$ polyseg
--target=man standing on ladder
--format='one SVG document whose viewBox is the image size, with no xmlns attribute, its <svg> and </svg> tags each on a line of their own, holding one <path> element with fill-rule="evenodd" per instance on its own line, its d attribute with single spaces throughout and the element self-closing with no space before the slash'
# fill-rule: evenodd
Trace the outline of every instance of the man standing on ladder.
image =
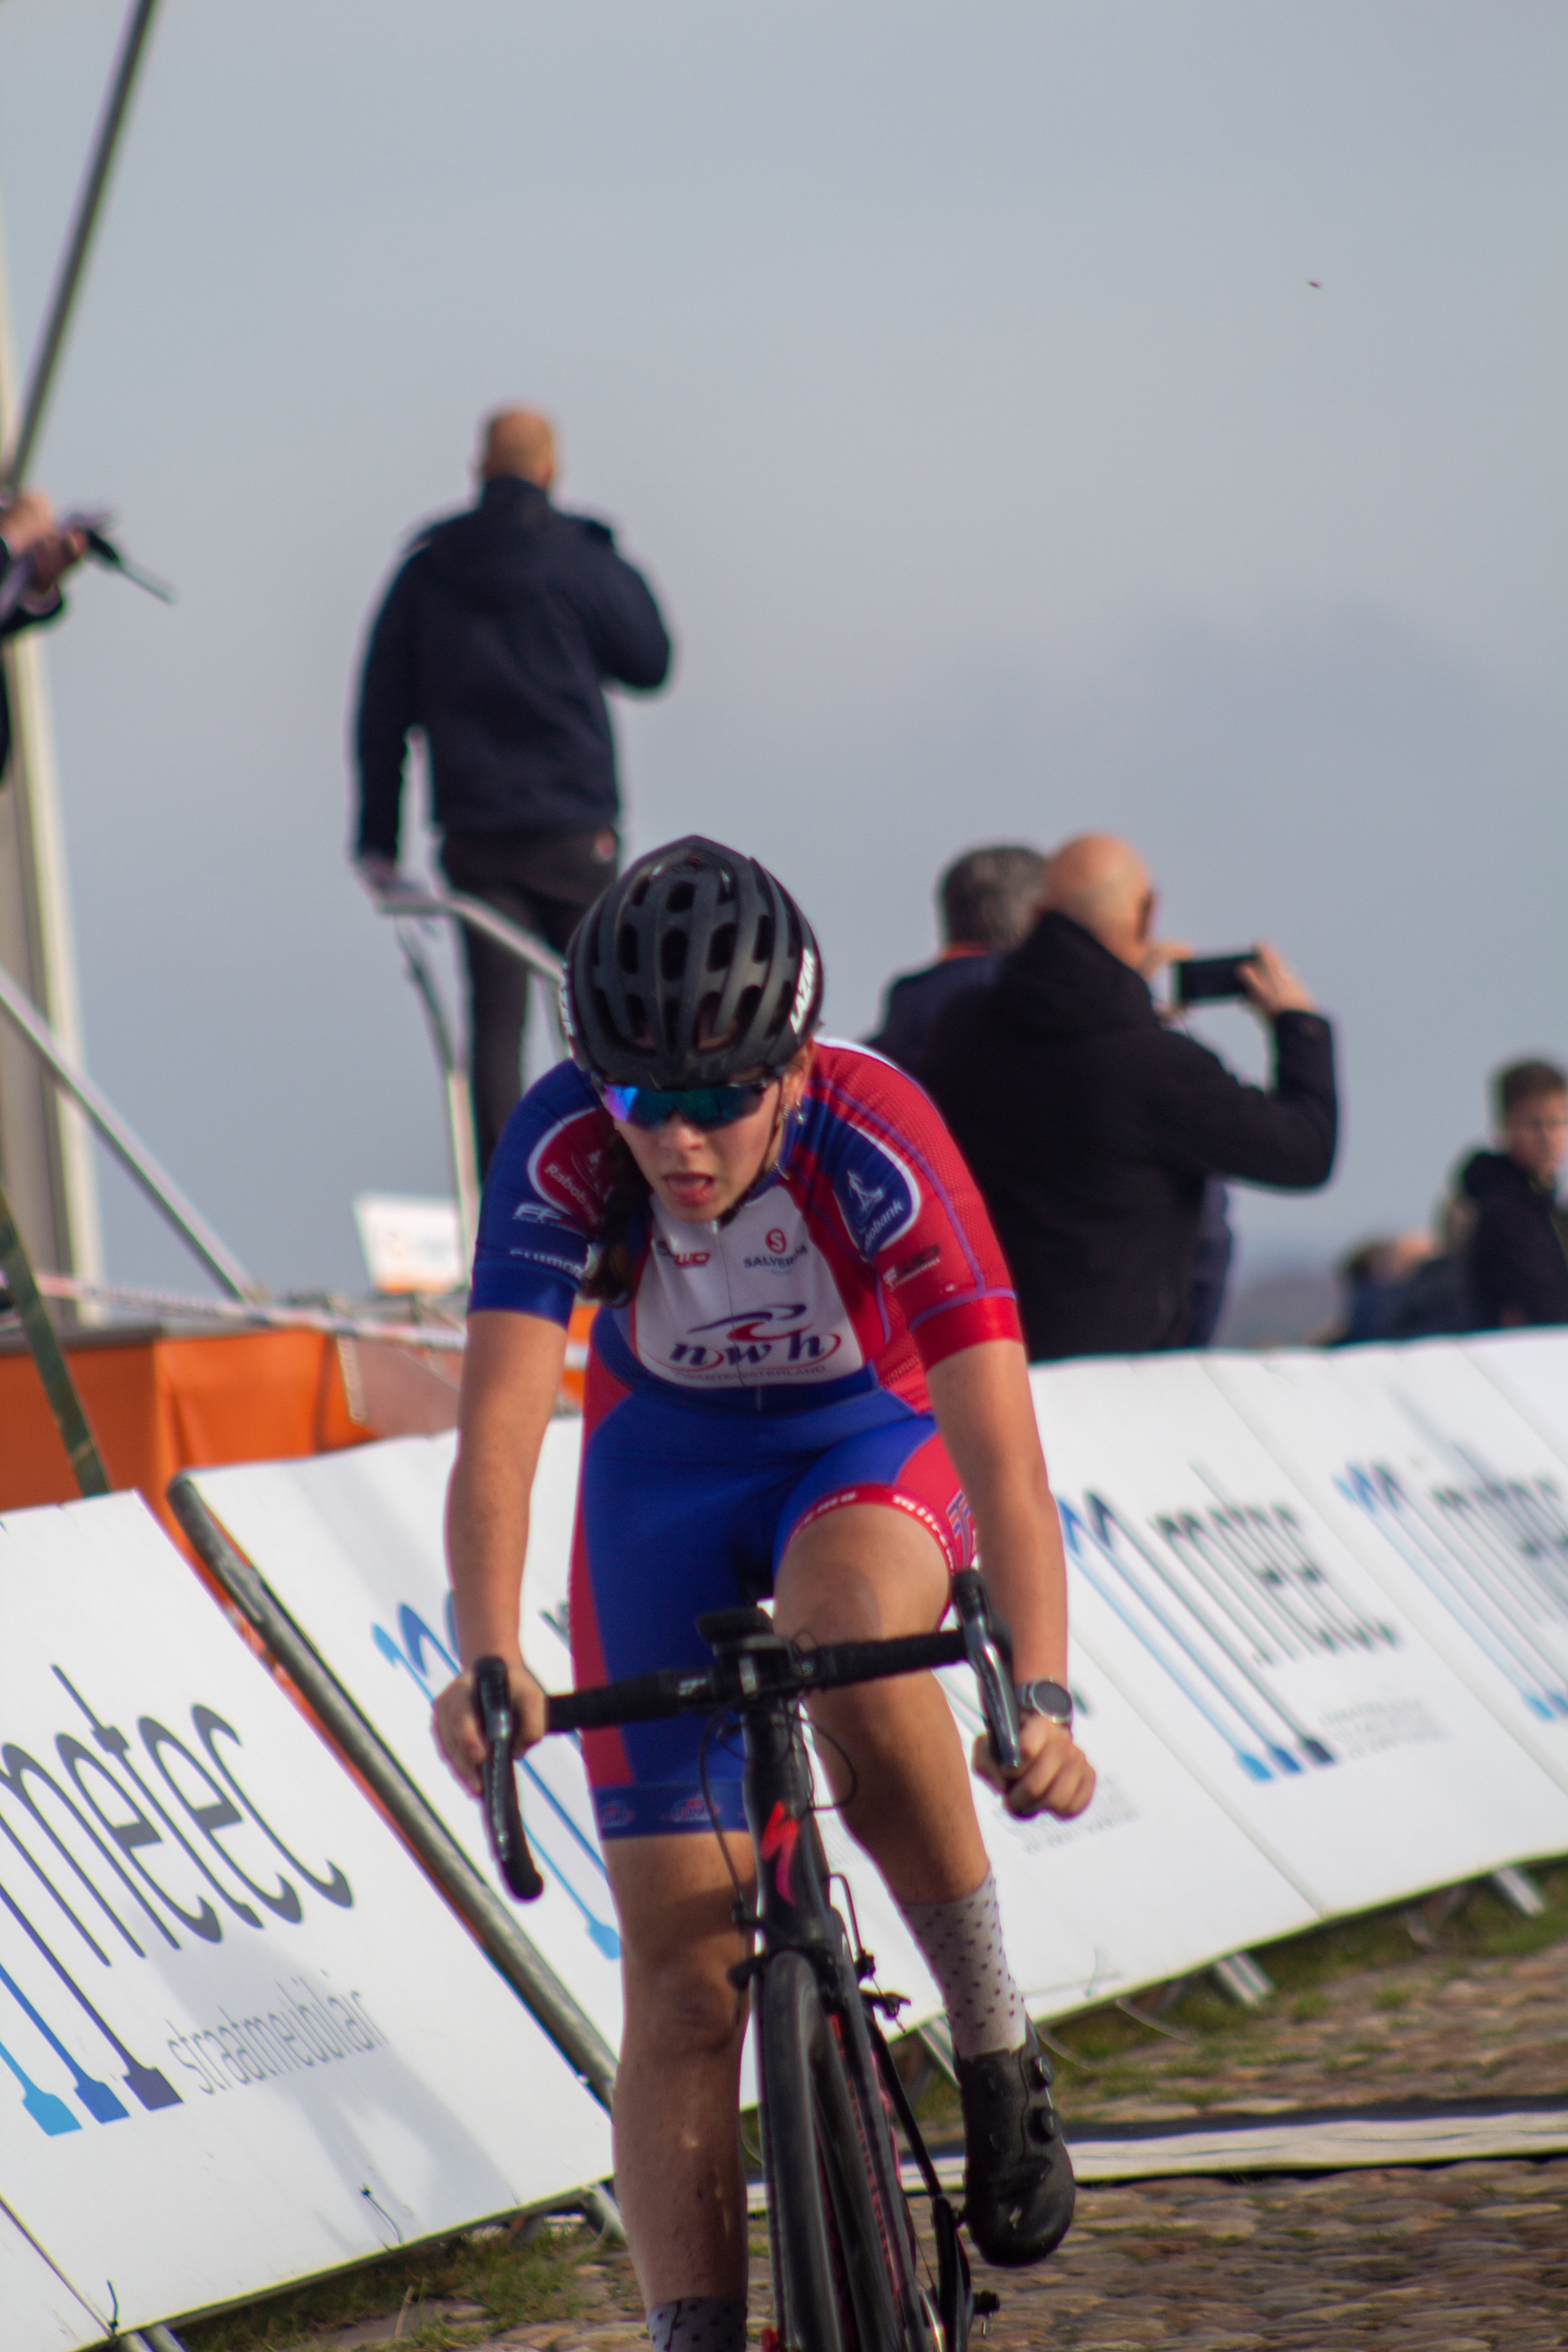
<svg viewBox="0 0 1568 2352">
<path fill-rule="evenodd" d="M 619 796 L 605 682 L 652 691 L 668 678 L 671 645 L 655 599 L 639 572 L 619 556 L 605 524 L 559 511 L 549 499 L 559 464 L 553 426 L 535 410 L 510 407 L 485 421 L 479 454 L 480 495 L 475 507 L 419 530 L 371 629 L 361 681 L 356 733 L 360 795 L 355 855 L 359 874 L 376 894 L 395 887 L 406 739 L 417 728 L 426 739 L 443 866 L 450 883 L 563 950 L 580 916 L 615 876 L 618 856 Z M 529 973 L 505 950 L 465 929 L 469 989 L 470 1071 L 481 1174 L 519 1096 Z"/>
</svg>

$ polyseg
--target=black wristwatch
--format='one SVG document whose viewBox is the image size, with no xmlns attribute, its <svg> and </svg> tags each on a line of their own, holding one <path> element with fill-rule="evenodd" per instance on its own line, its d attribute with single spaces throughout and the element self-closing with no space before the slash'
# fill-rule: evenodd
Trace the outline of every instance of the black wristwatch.
<svg viewBox="0 0 1568 2352">
<path fill-rule="evenodd" d="M 1021 1716 L 1037 1715 L 1070 1729 L 1073 1718 L 1073 1703 L 1070 1692 L 1059 1683 L 1047 1679 L 1037 1679 L 1016 1685 L 1016 1696 Z"/>
</svg>

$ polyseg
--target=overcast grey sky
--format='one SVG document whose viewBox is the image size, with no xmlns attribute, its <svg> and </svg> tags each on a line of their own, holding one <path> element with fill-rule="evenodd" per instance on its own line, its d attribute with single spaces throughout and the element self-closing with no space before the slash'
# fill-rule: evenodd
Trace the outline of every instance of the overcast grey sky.
<svg viewBox="0 0 1568 2352">
<path fill-rule="evenodd" d="M 101 575 L 84 580 L 51 656 L 91 1067 L 244 1257 L 277 1286 L 362 1280 L 347 1203 L 356 1190 L 447 1187 L 434 1067 L 393 943 L 346 873 L 343 719 L 363 619 L 410 525 L 464 499 L 475 417 L 505 397 L 546 404 L 565 434 L 563 501 L 610 517 L 663 597 L 680 647 L 673 688 L 620 719 L 632 845 L 700 827 L 765 856 L 800 894 L 824 936 L 833 1027 L 863 1032 L 887 974 L 930 954 L 931 876 L 975 840 L 1124 830 L 1157 870 L 1170 929 L 1211 949 L 1276 939 L 1339 1023 L 1347 1101 L 1341 1173 L 1310 1201 L 1247 1197 L 1241 1215 L 1254 1266 L 1423 1218 L 1455 1151 L 1482 1132 L 1484 1071 L 1519 1052 L 1568 1050 L 1564 877 L 1564 10 L 1532 0 L 983 0 L 980 5 L 710 0 L 166 0 L 37 476 L 61 500 L 113 504 L 129 548 L 181 586 L 172 613 Z M 0 7 L 0 164 L 18 348 L 29 351 L 121 18 L 121 0 L 6 0 Z M 127 1279 L 186 1273 L 116 1174 L 104 1184 L 112 1268 Z M 1257 1033 L 1227 1012 L 1205 1034 L 1258 1070 Z"/>
</svg>

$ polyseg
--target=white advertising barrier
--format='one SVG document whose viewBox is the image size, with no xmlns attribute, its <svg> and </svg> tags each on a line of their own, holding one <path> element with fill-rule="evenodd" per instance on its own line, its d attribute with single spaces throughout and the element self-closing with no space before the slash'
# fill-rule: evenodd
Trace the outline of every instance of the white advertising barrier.
<svg viewBox="0 0 1568 2352">
<path fill-rule="evenodd" d="M 1077 1680 L 1102 1781 L 1091 1811 L 1079 1823 L 1016 1822 L 982 1791 L 982 1817 L 998 1878 L 1015 1965 L 1041 2015 L 1069 2009 L 1306 1925 L 1313 1911 L 1089 1661 Z M 451 1665 L 440 1509 L 455 1443 L 450 1437 L 391 1442 L 308 1461 L 201 1472 L 194 1481 L 205 1500 L 471 1858 L 497 1884 L 478 1811 L 440 1765 L 429 1738 L 428 1699 Z M 531 1750 L 519 1775 L 527 1828 L 548 1887 L 543 1900 L 513 1915 L 613 2047 L 619 2046 L 620 1992 L 613 1916 L 576 1743 L 552 1739 Z M 532 1493 L 522 1640 L 527 1661 L 549 1688 L 571 1686 L 566 1607 L 581 1423 L 552 1423 Z M 938 1993 L 882 1882 L 831 1814 L 823 1818 L 829 1857 L 849 1880 L 862 1932 L 884 1980 L 910 1995 L 910 2024 L 937 2013 Z M 964 1669 L 945 1677 L 966 1744 L 974 1730 L 972 1681 Z"/>
<path fill-rule="evenodd" d="M 1482 1336 L 1464 1342 L 1462 1350 L 1552 1444 L 1558 1454 L 1568 1461 L 1568 1331 L 1556 1328 Z"/>
<path fill-rule="evenodd" d="M 1383 1591 L 1444 1655 L 1516 1740 L 1563 1784 L 1568 1784 L 1568 1467 L 1464 1349 L 1449 1341 L 1423 1343 L 1215 1360 L 1211 1375 L 1373 1570 Z M 1534 1846 L 1535 1853 L 1561 1852 L 1561 1837 Z M 1512 1819 L 1499 1796 L 1499 1826 Z"/>
<path fill-rule="evenodd" d="M 15 2221 L 0 2206 L 0 2314 L 5 2322 L 5 2344 L 24 2352 L 78 2352 L 78 2347 L 99 2344 L 110 2331 L 110 2313 L 96 2314 L 39 2252 Z"/>
<path fill-rule="evenodd" d="M 1108 1676 L 1254 1841 L 1322 1913 L 1355 1911 L 1564 1847 L 1568 1821 L 1563 1793 L 1508 1735 L 1398 1601 L 1279 1466 L 1197 1358 L 1160 1357 L 1042 1368 L 1031 1379 L 1068 1545 L 1074 1644 Z"/>
<path fill-rule="evenodd" d="M 199 1493 L 468 1857 L 511 1908 L 489 1853 L 480 1810 L 438 1759 L 430 1729 L 431 1699 L 457 1671 L 442 1522 L 457 1439 L 448 1432 L 436 1437 L 396 1440 L 300 1461 L 199 1472 L 192 1479 Z M 620 1945 L 579 1745 L 562 1737 L 539 1743 L 521 1762 L 517 1778 L 526 1831 L 546 1889 L 537 1903 L 514 1909 L 517 1923 L 613 2050 L 618 2048 L 622 2017 Z M 532 1494 L 521 1646 L 530 1667 L 549 1690 L 572 1686 L 565 1602 L 582 1422 L 573 1417 L 550 1423 Z"/>
<path fill-rule="evenodd" d="M 1087 1661 L 1074 1686 L 1095 1729 L 1102 1781 L 1089 1812 L 1078 1822 L 1017 1822 L 986 1790 L 976 1790 L 982 1825 L 995 1872 L 1012 1965 L 1037 2015 L 1055 2014 L 1169 1975 L 1310 1922 L 1311 1910 Z M 577 1456 L 562 1442 L 542 1461 L 535 1482 L 525 1588 L 525 1651 L 533 1665 L 542 1663 L 529 1643 L 548 1632 L 562 1645 L 554 1665 L 564 1681 L 571 1674 L 565 1633 Z M 830 1863 L 847 1881 L 864 1941 L 878 1959 L 879 1979 L 910 1996 L 904 2024 L 916 2025 L 941 2011 L 937 1988 L 879 1874 L 829 1809 L 819 1769 L 825 1809 L 820 1820 Z M 982 1727 L 971 1671 L 955 1666 L 942 1676 L 966 1749 Z"/>
<path fill-rule="evenodd" d="M 1218 1958 L 1315 1924 L 1315 1908 L 1217 1801 L 1089 1650 L 1074 1625 L 1070 1680 L 1075 1701 L 1075 1737 L 1097 1768 L 1095 1799 L 1078 1821 L 1016 1820 L 985 1789 L 975 1790 L 982 1825 L 997 1880 L 1011 1962 L 1035 2014 L 1053 2016 L 1198 1969 Z M 942 1676 L 967 1742 L 983 1728 L 972 1675 L 956 1667 Z"/>
<path fill-rule="evenodd" d="M 0 2197 L 63 2277 L 125 2329 L 237 2299 L 603 2178 L 610 2162 L 607 2120 L 296 1709 L 240 1644 L 138 1497 L 121 1496 L 0 1519 Z M 5 2352 L 58 2343 L 42 2325 L 33 2338 L 7 2326 Z"/>
</svg>

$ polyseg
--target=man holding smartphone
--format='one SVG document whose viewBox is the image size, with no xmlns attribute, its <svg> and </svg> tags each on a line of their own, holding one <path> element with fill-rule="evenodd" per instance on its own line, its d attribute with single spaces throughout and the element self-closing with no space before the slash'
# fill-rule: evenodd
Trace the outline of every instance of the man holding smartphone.
<svg viewBox="0 0 1568 2352">
<path fill-rule="evenodd" d="M 970 1163 L 1014 1274 L 1031 1360 L 1182 1347 L 1190 1335 L 1192 1276 L 1205 1182 L 1215 1176 L 1302 1192 L 1323 1185 L 1333 1168 L 1337 1119 L 1331 1030 L 1289 965 L 1267 944 L 1237 960 L 1230 980 L 1272 1032 L 1276 1078 L 1268 1090 L 1243 1083 L 1209 1050 L 1169 1025 L 1151 994 L 1152 978 L 1187 951 L 1154 939 L 1155 894 L 1146 866 L 1126 843 L 1088 835 L 1065 844 L 1050 862 L 1037 923 L 991 986 L 966 992 L 941 1015 L 931 1047 L 925 1080 Z M 1211 990 L 1226 977 L 1198 968 L 1193 978 Z"/>
</svg>

